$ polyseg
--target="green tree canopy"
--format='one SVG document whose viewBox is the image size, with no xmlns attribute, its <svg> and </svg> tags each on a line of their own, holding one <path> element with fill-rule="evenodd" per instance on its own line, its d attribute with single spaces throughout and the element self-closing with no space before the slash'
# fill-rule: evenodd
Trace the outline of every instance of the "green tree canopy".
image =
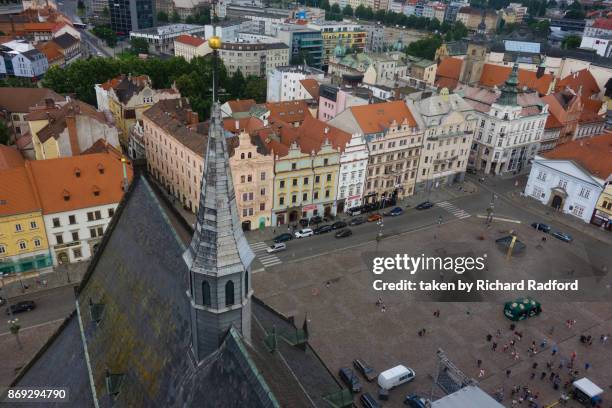
<svg viewBox="0 0 612 408">
<path fill-rule="evenodd" d="M 170 21 L 174 23 L 179 23 L 181 20 L 180 16 L 176 10 L 173 10 L 170 16 Z"/>
<path fill-rule="evenodd" d="M 8 145 L 10 138 L 11 133 L 10 130 L 6 124 L 2 121 L 0 121 L 0 144 L 4 145 Z"/>
<path fill-rule="evenodd" d="M 340 14 L 341 12 L 340 6 L 336 3 L 335 3 L 331 6 L 330 11 L 335 14 Z"/>
<path fill-rule="evenodd" d="M 413 56 L 433 60 L 435 57 L 435 53 L 442 43 L 442 38 L 438 35 L 433 35 L 426 38 L 410 43 L 406 49 L 406 53 Z"/>
<path fill-rule="evenodd" d="M 562 42 L 562 48 L 565 49 L 575 49 L 579 47 L 581 43 L 582 39 L 580 36 L 574 35 L 570 35 L 566 37 L 565 37 L 563 41 Z"/>
<path fill-rule="evenodd" d="M 132 52 L 138 54 L 148 54 L 149 52 L 149 45 L 147 40 L 143 38 L 135 37 L 130 39 L 130 43 L 131 49 Z"/>
<path fill-rule="evenodd" d="M 157 14 L 157 21 L 160 22 L 167 22 L 169 21 L 169 17 L 167 13 L 163 11 L 159 11 Z"/>
<path fill-rule="evenodd" d="M 352 17 L 354 13 L 352 8 L 348 3 L 343 9 L 342 11 L 343 15 Z"/>
</svg>

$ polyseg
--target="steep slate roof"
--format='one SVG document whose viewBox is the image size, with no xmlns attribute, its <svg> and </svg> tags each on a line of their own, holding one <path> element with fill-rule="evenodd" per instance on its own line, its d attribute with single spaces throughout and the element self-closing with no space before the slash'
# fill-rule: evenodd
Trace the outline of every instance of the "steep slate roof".
<svg viewBox="0 0 612 408">
<path fill-rule="evenodd" d="M 536 90 L 541 94 L 547 94 L 551 83 L 553 80 L 553 76 L 547 72 L 541 77 L 537 79 L 536 72 L 519 69 L 518 72 L 519 87 L 527 87 Z M 491 64 L 485 64 L 479 81 L 481 85 L 489 87 L 500 86 L 508 79 L 513 68 Z"/>
<path fill-rule="evenodd" d="M 122 185 L 123 179 L 123 167 L 121 161 L 114 155 L 103 153 L 84 155 L 44 160 L 28 161 L 26 165 L 32 173 L 34 184 L 40 197 L 44 214 L 56 213 L 66 211 L 86 208 L 119 202 L 123 195 Z M 132 178 L 131 164 L 127 163 L 128 179 Z M 69 196 L 69 200 L 65 200 L 66 192 Z"/>
<path fill-rule="evenodd" d="M 52 137 L 56 139 L 63 133 L 67 126 L 66 117 L 73 116 L 84 115 L 96 120 L 101 123 L 109 125 L 106 117 L 103 112 L 98 111 L 92 106 L 84 102 L 76 100 L 72 100 L 58 109 L 48 109 L 33 111 L 27 115 L 27 120 L 31 121 L 42 120 L 48 120 L 48 124 L 38 131 L 37 136 L 42 144 Z"/>
<path fill-rule="evenodd" d="M 579 139 L 559 146 L 552 150 L 541 154 L 548 159 L 565 159 L 574 161 L 593 175 L 604 180 L 608 178 L 612 173 L 612 160 L 609 159 L 612 155 L 612 133 L 602 134 L 602 135 Z"/>
<path fill-rule="evenodd" d="M 0 170 L 0 216 L 5 216 L 30 212 L 37 211 L 41 209 L 40 201 L 36 192 L 32 185 L 31 175 L 23 165 L 5 170 Z"/>
<path fill-rule="evenodd" d="M 313 99 L 318 100 L 319 96 L 319 84 L 316 80 L 311 78 L 307 78 L 307 79 L 300 80 L 300 82 Z"/>
<path fill-rule="evenodd" d="M 175 42 L 178 42 L 195 47 L 197 47 L 205 43 L 206 41 L 207 40 L 201 38 L 190 35 L 189 35 L 184 34 L 179 36 L 174 39 Z"/>
<path fill-rule="evenodd" d="M 24 161 L 23 157 L 20 152 L 16 149 L 12 147 L 0 144 L 0 170 L 5 170 L 10 168 L 19 167 L 24 165 Z"/>
<path fill-rule="evenodd" d="M 393 101 L 383 103 L 364 105 L 351 107 L 350 109 L 354 117 L 364 134 L 384 132 L 394 120 L 400 125 L 406 120 L 409 126 L 412 127 L 418 125 L 404 101 Z"/>
<path fill-rule="evenodd" d="M 187 98 L 182 98 L 178 99 L 171 99 L 161 100 L 143 113 L 143 115 L 170 134 L 175 140 L 202 157 L 208 140 L 207 132 L 203 132 L 203 128 L 194 128 L 194 124 L 190 124 L 188 119 L 191 106 Z M 198 114 L 192 112 L 193 116 Z"/>
<path fill-rule="evenodd" d="M 591 96 L 599 94 L 601 90 L 593 76 L 587 69 L 583 69 L 567 76 L 559 81 L 556 86 L 557 91 L 563 90 L 567 87 L 578 93 L 580 88 L 583 97 L 590 98 Z"/>
<path fill-rule="evenodd" d="M 44 105 L 46 97 L 52 99 L 56 102 L 63 102 L 65 99 L 60 95 L 50 89 L 42 88 L 15 88 L 7 87 L 5 88 L 0 88 L 0 109 L 5 109 L 10 112 L 15 113 L 27 113 L 30 107 L 37 105 Z"/>
</svg>

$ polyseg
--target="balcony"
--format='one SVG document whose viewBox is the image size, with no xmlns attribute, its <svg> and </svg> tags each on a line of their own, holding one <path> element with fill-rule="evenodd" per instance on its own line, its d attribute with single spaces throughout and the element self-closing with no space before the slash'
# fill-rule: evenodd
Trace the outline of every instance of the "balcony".
<svg viewBox="0 0 612 408">
<path fill-rule="evenodd" d="M 443 140 L 454 137 L 464 137 L 472 134 L 472 130 L 459 130 L 461 131 L 452 132 L 438 135 L 430 136 L 429 136 L 428 140 L 433 141 Z"/>
<path fill-rule="evenodd" d="M 442 164 L 451 163 L 456 160 L 458 159 L 458 155 L 453 156 L 448 158 L 434 159 L 433 162 L 435 164 Z"/>
</svg>

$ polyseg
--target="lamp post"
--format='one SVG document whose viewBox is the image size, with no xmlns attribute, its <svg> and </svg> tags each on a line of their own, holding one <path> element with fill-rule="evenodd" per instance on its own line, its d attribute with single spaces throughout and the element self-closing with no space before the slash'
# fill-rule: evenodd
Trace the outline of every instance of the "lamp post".
<svg viewBox="0 0 612 408">
<path fill-rule="evenodd" d="M 378 229 L 376 237 L 376 251 L 378 255 L 378 253 L 379 245 L 383 235 L 383 230 L 384 224 L 382 219 L 381 219 L 377 221 L 377 223 Z"/>
<path fill-rule="evenodd" d="M 17 343 L 20 350 L 23 348 L 20 340 L 19 335 L 20 326 L 18 323 L 19 319 L 18 318 L 15 318 L 8 320 L 9 328 L 10 332 L 14 335 Z"/>
<path fill-rule="evenodd" d="M 486 221 L 487 225 L 490 225 L 491 224 L 493 219 L 494 207 L 495 201 L 497 197 L 495 193 L 492 193 L 491 201 L 488 208 L 487 209 L 487 217 Z"/>
</svg>

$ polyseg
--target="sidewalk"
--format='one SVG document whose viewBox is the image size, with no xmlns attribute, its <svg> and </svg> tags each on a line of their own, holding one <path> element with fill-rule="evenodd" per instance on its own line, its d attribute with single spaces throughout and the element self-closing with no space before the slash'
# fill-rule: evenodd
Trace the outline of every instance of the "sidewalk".
<svg viewBox="0 0 612 408">
<path fill-rule="evenodd" d="M 420 192 L 408 197 L 401 199 L 397 206 L 404 208 L 411 208 L 425 201 L 430 201 L 434 203 L 451 200 L 476 193 L 479 189 L 476 184 L 471 181 L 466 180 L 465 182 L 451 186 L 443 186 L 429 192 Z M 267 227 L 263 229 L 252 230 L 245 233 L 247 240 L 251 243 L 255 242 L 268 241 L 281 233 L 290 232 L 288 224 L 274 227 Z M 346 221 L 355 218 L 347 214 L 343 213 L 336 216 L 333 221 Z M 392 208 L 390 206 L 387 210 Z"/>
<path fill-rule="evenodd" d="M 56 266 L 52 272 L 41 274 L 34 272 L 21 274 L 11 275 L 0 278 L 0 296 L 6 299 L 51 289 L 67 285 L 73 285 L 81 281 L 87 269 L 89 261 L 74 264 L 62 265 Z"/>
</svg>

